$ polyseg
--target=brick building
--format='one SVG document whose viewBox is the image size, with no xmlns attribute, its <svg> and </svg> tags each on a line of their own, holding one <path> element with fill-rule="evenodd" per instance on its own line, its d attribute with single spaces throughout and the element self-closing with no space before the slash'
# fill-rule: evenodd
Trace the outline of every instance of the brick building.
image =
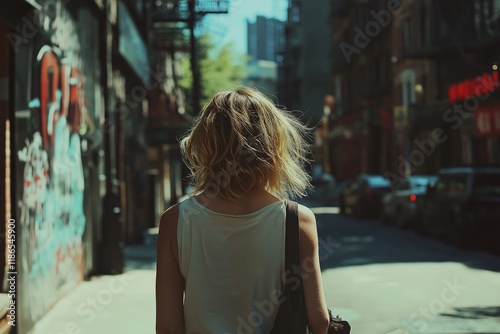
<svg viewBox="0 0 500 334">
<path fill-rule="evenodd" d="M 500 164 L 499 132 L 500 124 L 498 67 L 500 52 L 497 46 L 500 36 L 500 2 L 491 0 L 461 1 L 356 1 L 332 0 L 330 18 L 333 37 L 332 70 L 333 95 L 335 99 L 335 106 L 330 125 L 330 143 L 332 172 L 341 180 L 362 172 L 383 174 L 389 171 L 401 176 L 418 173 L 436 173 L 440 167 L 468 164 Z"/>
</svg>

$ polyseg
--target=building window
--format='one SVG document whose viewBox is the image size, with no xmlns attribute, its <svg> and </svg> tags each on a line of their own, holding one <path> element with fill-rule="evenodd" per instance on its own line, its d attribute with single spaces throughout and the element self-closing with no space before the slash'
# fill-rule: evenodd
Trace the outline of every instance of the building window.
<svg viewBox="0 0 500 334">
<path fill-rule="evenodd" d="M 402 105 L 408 106 L 414 104 L 416 101 L 415 91 L 416 79 L 415 69 L 408 69 L 403 72 L 401 79 L 401 97 Z"/>
<path fill-rule="evenodd" d="M 482 26 L 484 26 L 484 32 L 488 34 L 496 34 L 500 33 L 500 0 L 488 0 L 483 2 L 483 6 L 482 13 L 483 14 L 482 21 Z"/>
<path fill-rule="evenodd" d="M 403 87 L 404 89 L 402 97 L 403 105 L 409 105 L 410 103 L 411 88 L 411 84 L 409 81 L 405 81 Z"/>
<path fill-rule="evenodd" d="M 300 21 L 300 4 L 299 2 L 295 2 L 291 5 L 290 12 L 290 21 L 293 23 L 299 23 Z"/>
</svg>

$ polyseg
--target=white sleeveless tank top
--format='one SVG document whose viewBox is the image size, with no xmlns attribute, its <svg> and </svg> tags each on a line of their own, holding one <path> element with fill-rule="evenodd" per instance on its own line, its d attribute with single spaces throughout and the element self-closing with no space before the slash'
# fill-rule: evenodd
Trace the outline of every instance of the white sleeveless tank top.
<svg viewBox="0 0 500 334">
<path fill-rule="evenodd" d="M 231 334 L 270 333 L 279 307 L 278 300 L 282 290 L 281 280 L 284 270 L 284 260 L 286 207 L 283 201 L 274 202 L 251 214 L 237 215 L 218 213 L 207 208 L 197 201 L 193 196 L 180 203 L 177 234 L 180 270 L 185 279 L 184 316 L 187 334 Z"/>
</svg>

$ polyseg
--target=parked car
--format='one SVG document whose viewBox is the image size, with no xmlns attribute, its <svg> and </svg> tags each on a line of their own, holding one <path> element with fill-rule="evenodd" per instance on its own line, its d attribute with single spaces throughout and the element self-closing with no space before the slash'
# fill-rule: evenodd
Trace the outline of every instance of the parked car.
<svg viewBox="0 0 500 334">
<path fill-rule="evenodd" d="M 394 191 L 387 193 L 382 199 L 382 207 L 381 220 L 385 223 L 397 226 L 401 228 L 406 228 L 414 226 L 416 222 L 417 212 L 417 205 L 426 193 L 428 184 L 436 182 L 438 176 L 422 175 L 416 175 L 407 177 L 396 185 Z"/>
<path fill-rule="evenodd" d="M 442 169 L 439 172 L 438 179 L 434 186 L 429 186 L 427 194 L 421 207 L 420 224 L 423 231 L 433 236 L 441 238 L 458 246 L 466 246 L 478 241 L 490 241 L 497 243 L 500 230 L 500 167 L 458 167 Z"/>
<path fill-rule="evenodd" d="M 381 199 L 383 195 L 390 191 L 390 182 L 381 175 L 377 175 L 361 174 L 356 178 L 349 185 L 345 187 L 341 194 L 339 206 L 341 214 L 351 214 L 356 217 L 361 218 L 378 218 L 380 214 Z"/>
</svg>

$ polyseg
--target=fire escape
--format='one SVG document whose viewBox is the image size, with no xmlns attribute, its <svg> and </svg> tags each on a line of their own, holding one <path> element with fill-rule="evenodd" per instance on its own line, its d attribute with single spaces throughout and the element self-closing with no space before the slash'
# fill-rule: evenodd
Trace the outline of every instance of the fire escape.
<svg viewBox="0 0 500 334">
<path fill-rule="evenodd" d="M 195 34 L 196 24 L 207 14 L 226 14 L 229 10 L 229 0 L 158 0 L 154 2 L 153 17 L 153 34 L 152 38 L 155 51 L 160 57 L 172 57 L 173 60 L 180 54 L 189 54 L 193 79 L 192 98 L 193 114 L 196 115 L 200 110 L 201 84 L 201 76 L 198 61 L 197 42 Z M 174 72 L 174 75 L 179 74 Z"/>
<path fill-rule="evenodd" d="M 150 36 L 152 55 L 152 72 L 153 79 L 161 82 L 158 92 L 152 96 L 153 101 L 149 119 L 150 124 L 148 134 L 150 144 L 173 143 L 179 135 L 185 132 L 187 122 L 200 111 L 201 77 L 198 62 L 197 42 L 195 34 L 196 23 L 206 14 L 217 14 L 228 13 L 229 7 L 229 0 L 155 0 L 152 5 L 152 29 Z M 192 96 L 193 115 L 185 115 L 185 106 L 184 95 L 177 82 L 182 74 L 180 68 L 180 59 L 190 56 L 193 81 Z"/>
<path fill-rule="evenodd" d="M 148 157 L 150 169 L 149 175 L 150 181 L 154 185 L 155 209 L 154 216 L 159 217 L 166 206 L 175 202 L 184 194 L 182 181 L 186 171 L 183 166 L 179 150 L 178 139 L 184 135 L 191 124 L 191 120 L 200 111 L 201 79 L 197 47 L 197 41 L 195 32 L 197 23 L 207 14 L 218 14 L 228 13 L 229 7 L 229 0 L 224 1 L 208 0 L 152 0 L 151 7 L 152 28 L 149 34 L 151 58 L 151 74 L 154 82 L 160 83 L 157 89 L 150 94 L 150 106 L 146 136 L 149 148 Z M 179 81 L 182 76 L 180 62 L 186 57 L 190 58 L 193 83 L 191 97 L 192 113 L 186 113 L 184 94 L 179 85 Z"/>
</svg>

